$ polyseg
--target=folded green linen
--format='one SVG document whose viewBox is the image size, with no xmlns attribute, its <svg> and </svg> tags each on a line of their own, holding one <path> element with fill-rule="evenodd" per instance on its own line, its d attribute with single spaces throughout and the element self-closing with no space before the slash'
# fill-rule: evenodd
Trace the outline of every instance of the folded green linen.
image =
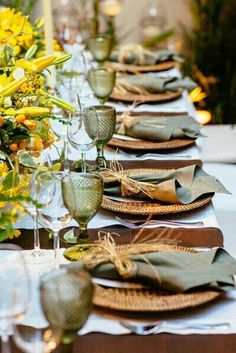
<svg viewBox="0 0 236 353">
<path fill-rule="evenodd" d="M 116 132 L 121 134 L 140 139 L 161 142 L 168 141 L 173 139 L 186 138 L 195 139 L 201 136 L 201 125 L 192 118 L 186 115 L 173 117 L 152 117 L 144 115 L 140 117 L 128 116 L 117 116 Z"/>
<path fill-rule="evenodd" d="M 114 50 L 111 54 L 109 60 L 115 62 L 121 62 L 125 64 L 146 65 L 154 65 L 161 62 L 170 61 L 176 61 L 180 62 L 183 61 L 182 58 L 171 51 L 167 50 L 160 50 L 152 51 L 144 49 L 143 50 L 142 57 L 140 57 L 139 53 L 135 50 L 131 50 L 126 53 L 122 58 L 122 61 L 120 61 L 120 50 Z"/>
<path fill-rule="evenodd" d="M 114 196 L 121 195 L 125 197 L 130 197 L 140 199 L 158 200 L 164 203 L 173 204 L 188 204 L 194 201 L 204 195 L 218 193 L 224 193 L 229 194 L 229 192 L 214 176 L 210 176 L 199 167 L 199 166 L 193 165 L 189 166 L 153 174 L 135 175 L 130 175 L 129 179 L 136 181 L 136 188 L 134 183 L 129 183 L 126 178 L 117 178 L 117 181 L 110 182 L 106 182 L 104 186 L 104 194 L 107 195 Z"/>
<path fill-rule="evenodd" d="M 157 252 L 139 255 L 130 256 L 128 257 L 134 265 L 130 274 L 129 279 L 148 283 L 163 290 L 175 293 L 179 293 L 195 289 L 207 289 L 227 291 L 233 288 L 235 284 L 233 277 L 236 273 L 236 260 L 227 253 L 224 249 L 219 248 L 208 251 L 196 253 L 172 252 Z M 114 264 L 108 261 L 107 263 L 100 264 L 92 269 L 90 269 L 92 276 L 109 279 L 119 280 L 122 278 Z"/>
<path fill-rule="evenodd" d="M 119 77 L 116 82 L 122 86 L 128 91 L 134 93 L 139 93 L 138 89 L 139 90 L 144 90 L 149 93 L 153 93 L 173 91 L 177 91 L 181 89 L 185 89 L 190 91 L 197 87 L 197 84 L 188 77 L 183 78 L 171 77 L 159 77 L 154 73 L 145 73 L 147 74 L 131 75 L 124 75 Z"/>
</svg>

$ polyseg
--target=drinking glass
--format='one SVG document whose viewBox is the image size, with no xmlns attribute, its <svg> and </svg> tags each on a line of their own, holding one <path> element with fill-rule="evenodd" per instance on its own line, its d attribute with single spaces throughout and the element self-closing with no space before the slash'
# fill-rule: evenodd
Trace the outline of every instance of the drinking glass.
<svg viewBox="0 0 236 353">
<path fill-rule="evenodd" d="M 56 310 L 54 310 L 57 299 L 59 299 L 60 305 L 60 312 L 63 313 L 64 319 L 64 330 L 63 343 L 68 344 L 72 342 L 78 331 L 84 324 L 88 317 L 92 308 L 93 286 L 90 275 L 81 269 L 81 264 L 74 264 L 65 265 L 54 271 L 43 275 L 40 282 L 40 293 L 43 310 L 47 319 L 52 323 L 56 322 L 57 318 L 56 314 Z"/>
<path fill-rule="evenodd" d="M 29 280 L 24 261 L 23 254 L 20 247 L 10 244 L 0 244 L 0 282 L 1 286 L 0 295 L 0 336 L 2 340 L 2 353 L 10 353 L 9 337 L 12 333 L 12 326 L 13 320 L 18 320 L 22 318 L 27 308 L 30 298 L 30 287 Z"/>
<path fill-rule="evenodd" d="M 53 131 L 56 136 L 60 138 L 63 144 L 63 147 L 61 153 L 60 159 L 63 163 L 63 167 L 64 173 L 68 173 L 69 172 L 69 168 L 68 149 L 68 133 L 67 133 L 69 121 L 69 117 L 64 114 L 65 115 L 58 116 L 57 119 L 51 119 L 51 126 Z"/>
<path fill-rule="evenodd" d="M 95 95 L 99 100 L 100 102 L 103 106 L 112 92 L 115 85 L 116 75 L 116 71 L 109 68 L 99 67 L 97 68 L 91 68 L 88 72 L 88 76 L 87 76 L 89 84 Z"/>
<path fill-rule="evenodd" d="M 86 108 L 80 112 L 76 112 L 72 114 L 70 119 L 70 123 L 68 127 L 68 138 L 71 145 L 81 153 L 82 165 L 82 170 L 85 174 L 86 170 L 86 152 L 93 148 L 96 144 L 98 135 L 98 128 L 97 115 L 96 110 L 92 107 L 88 107 L 90 108 Z M 93 135 L 88 133 L 93 125 Z"/>
<path fill-rule="evenodd" d="M 58 88 L 57 89 L 60 96 L 63 99 L 70 102 L 73 106 L 78 107 L 78 100 L 77 96 L 86 97 L 85 87 L 86 83 L 86 79 L 88 64 L 86 57 L 82 52 L 72 52 L 72 58 L 65 63 L 64 63 L 62 67 L 57 73 Z"/>
<path fill-rule="evenodd" d="M 53 196 L 50 202 L 46 204 L 43 204 L 38 213 L 39 220 L 43 226 L 52 230 L 54 241 L 54 248 L 55 252 L 56 266 L 58 263 L 58 258 L 60 246 L 60 241 L 59 234 L 60 230 L 64 228 L 72 219 L 70 214 L 64 203 L 62 195 L 62 180 L 66 173 L 60 172 L 44 172 L 37 176 L 39 200 L 46 196 L 51 192 L 51 188 L 54 188 Z"/>
<path fill-rule="evenodd" d="M 101 105 L 99 106 L 93 106 L 93 107 L 96 111 L 97 115 L 98 127 L 98 135 L 96 144 L 97 150 L 97 156 L 96 161 L 98 168 L 105 168 L 106 166 L 106 160 L 104 156 L 104 148 L 106 144 L 110 141 L 115 131 L 116 121 L 116 111 L 114 107 L 110 106 Z M 94 134 L 96 130 L 93 130 L 96 128 L 94 123 L 88 130 L 89 135 L 92 137 Z"/>
<path fill-rule="evenodd" d="M 111 50 L 111 46 L 112 42 L 110 37 L 101 35 L 98 35 L 98 36 L 91 38 L 88 41 L 88 48 L 91 53 L 96 61 L 101 64 L 105 62 L 109 57 Z"/>
<path fill-rule="evenodd" d="M 21 349 L 24 353 L 50 353 L 58 346 L 62 339 L 64 331 L 64 313 L 59 309 L 61 308 L 59 296 L 55 295 L 54 301 L 52 306 L 50 309 L 53 315 L 54 320 L 50 321 L 44 314 L 40 298 L 40 294 L 38 288 L 35 288 L 34 299 L 28 309 L 25 317 L 23 322 L 18 322 L 13 325 L 13 330 L 14 334 L 13 339 L 17 347 Z M 57 288 L 55 288 L 55 292 L 57 295 Z"/>
<path fill-rule="evenodd" d="M 102 201 L 103 191 L 103 181 L 101 177 L 96 174 L 71 172 L 71 173 L 63 178 L 62 185 L 63 199 L 66 206 L 70 212 L 73 218 L 79 223 L 79 228 L 78 243 L 85 244 L 87 243 L 89 237 L 87 227 L 90 220 L 95 216 L 99 209 Z M 68 252 L 66 250 L 65 254 Z"/>
</svg>

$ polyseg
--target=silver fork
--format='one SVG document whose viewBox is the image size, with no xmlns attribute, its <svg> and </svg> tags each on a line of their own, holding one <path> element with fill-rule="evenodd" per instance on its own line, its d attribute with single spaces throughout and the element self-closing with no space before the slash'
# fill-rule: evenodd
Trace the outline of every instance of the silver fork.
<svg viewBox="0 0 236 353">
<path fill-rule="evenodd" d="M 193 324 L 184 323 L 176 321 L 171 322 L 163 321 L 155 322 L 154 324 L 132 323 L 125 321 L 120 321 L 119 323 L 124 327 L 128 329 L 133 333 L 137 334 L 138 335 L 149 335 L 158 333 L 163 331 L 163 329 L 171 329 L 175 330 L 175 329 L 179 330 L 183 329 L 202 330 L 214 330 L 218 329 L 222 330 L 226 330 L 230 328 L 230 324 L 227 322 L 212 324 L 199 323 Z"/>
<path fill-rule="evenodd" d="M 154 153 L 144 153 L 140 154 L 137 154 L 136 157 L 140 159 L 151 157 L 162 157 L 166 159 L 170 158 L 173 159 L 191 159 L 191 155 L 185 155 L 187 154 L 179 155 L 175 155 L 167 153 L 166 154 Z"/>
<path fill-rule="evenodd" d="M 128 228 L 132 229 L 136 229 L 150 226 L 150 228 L 153 227 L 163 225 L 169 225 L 182 227 L 183 226 L 187 226 L 192 228 L 197 227 L 201 227 L 205 224 L 201 221 L 181 221 L 161 220 L 156 220 L 140 221 L 121 219 L 122 218 L 116 216 L 116 220 L 120 223 Z"/>
</svg>

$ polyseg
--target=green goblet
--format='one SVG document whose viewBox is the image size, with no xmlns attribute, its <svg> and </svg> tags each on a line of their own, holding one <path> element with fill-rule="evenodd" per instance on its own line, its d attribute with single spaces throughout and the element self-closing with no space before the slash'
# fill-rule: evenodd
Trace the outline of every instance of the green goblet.
<svg viewBox="0 0 236 353">
<path fill-rule="evenodd" d="M 105 36 L 101 35 L 98 35 L 98 36 L 91 38 L 88 41 L 88 48 L 91 53 L 96 61 L 101 64 L 105 62 L 109 57 L 111 50 L 111 46 L 112 42 L 110 37 Z"/>
<path fill-rule="evenodd" d="M 99 99 L 100 103 L 104 105 L 108 98 L 112 92 L 115 84 L 116 76 L 116 71 L 109 68 L 100 67 L 96 68 L 93 68 L 88 71 L 88 82 L 96 97 Z"/>
<path fill-rule="evenodd" d="M 93 286 L 90 275 L 82 269 L 81 264 L 70 264 L 41 276 L 40 287 L 40 295 L 43 311 L 45 316 L 51 325 L 58 325 L 58 310 L 63 315 L 64 321 L 64 336 L 62 342 L 67 345 L 71 344 L 76 336 L 77 332 L 85 323 L 91 311 L 92 307 Z M 60 306 L 58 309 L 58 301 Z"/>
<path fill-rule="evenodd" d="M 77 238 L 77 242 L 81 244 L 86 244 L 89 237 L 88 233 L 87 226 L 90 220 L 95 216 L 99 209 L 102 201 L 103 191 L 103 181 L 101 177 L 97 174 L 85 173 L 80 173 L 72 172 L 65 176 L 62 182 L 62 187 L 63 199 L 65 204 L 73 218 L 79 223 L 79 234 Z M 65 255 L 66 256 L 69 250 L 66 250 Z"/>
<path fill-rule="evenodd" d="M 96 121 L 99 126 L 96 126 L 95 122 L 86 127 L 87 132 L 91 139 L 95 140 L 94 137 L 96 134 L 96 140 L 97 154 L 96 163 L 99 168 L 106 168 L 106 160 L 104 156 L 104 148 L 106 144 L 110 141 L 115 131 L 116 121 L 116 111 L 114 107 L 111 106 L 100 105 L 96 106 L 89 107 L 96 111 L 97 119 Z"/>
</svg>

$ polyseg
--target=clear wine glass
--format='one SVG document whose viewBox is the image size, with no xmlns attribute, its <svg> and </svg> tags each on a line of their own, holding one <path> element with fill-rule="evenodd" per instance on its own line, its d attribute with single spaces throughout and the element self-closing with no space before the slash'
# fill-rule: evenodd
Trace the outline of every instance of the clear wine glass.
<svg viewBox="0 0 236 353">
<path fill-rule="evenodd" d="M 99 100 L 102 105 L 104 105 L 107 100 L 112 92 L 115 85 L 116 77 L 116 71 L 110 68 L 100 67 L 96 68 L 91 68 L 88 72 L 87 78 L 90 86 L 93 91 L 95 95 Z"/>
<path fill-rule="evenodd" d="M 57 119 L 51 119 L 51 126 L 53 131 L 56 136 L 60 138 L 63 144 L 63 147 L 61 153 L 60 159 L 63 163 L 63 167 L 64 173 L 68 173 L 69 171 L 69 167 L 68 150 L 69 146 L 68 145 L 68 134 L 67 129 L 68 131 L 69 118 L 66 114 L 65 112 L 60 112 L 63 114 L 59 116 L 58 115 Z"/>
<path fill-rule="evenodd" d="M 1 285 L 0 294 L 0 336 L 2 340 L 2 353 L 10 353 L 9 336 L 12 335 L 12 326 L 13 320 L 16 321 L 22 319 L 28 307 L 30 299 L 30 286 L 28 274 L 25 265 L 23 254 L 20 247 L 10 244 L 0 244 L 0 281 Z"/>
<path fill-rule="evenodd" d="M 38 199 L 40 200 L 47 197 L 47 195 L 51 193 L 51 189 L 54 188 L 53 196 L 50 202 L 46 204 L 43 204 L 38 213 L 39 220 L 42 224 L 44 226 L 52 231 L 54 240 L 54 246 L 55 254 L 56 266 L 58 265 L 59 257 L 60 242 L 59 233 L 61 229 L 68 225 L 72 218 L 69 212 L 64 203 L 62 195 L 62 180 L 66 173 L 60 172 L 45 172 L 40 174 L 37 178 L 38 188 Z"/>
<path fill-rule="evenodd" d="M 68 137 L 69 141 L 73 147 L 81 153 L 82 165 L 82 170 L 85 174 L 86 170 L 86 152 L 93 148 L 96 144 L 98 135 L 98 128 L 97 115 L 96 110 L 92 107 L 83 109 L 81 112 L 76 112 L 71 114 L 70 123 L 68 127 Z M 93 126 L 94 133 L 90 135 L 90 127 Z"/>
<path fill-rule="evenodd" d="M 40 247 L 40 240 L 38 224 L 37 200 L 36 191 L 37 188 L 36 183 L 37 172 L 34 172 L 34 173 L 30 175 L 29 190 L 29 196 L 31 200 L 23 202 L 23 206 L 31 217 L 32 217 L 34 226 L 34 246 L 33 251 L 29 253 L 24 255 L 25 262 L 28 263 L 43 263 L 48 262 L 50 258 L 47 256 L 47 252 L 46 251 L 42 251 Z M 51 195 L 52 197 L 52 192 L 50 197 L 50 194 L 49 196 L 48 203 L 50 200 Z"/>
<path fill-rule="evenodd" d="M 88 242 L 89 236 L 87 228 L 89 222 L 97 213 L 100 207 L 102 201 L 103 191 L 103 180 L 98 174 L 82 173 L 72 172 L 64 178 L 62 182 L 62 186 L 63 198 L 66 206 L 69 210 L 72 216 L 79 224 L 79 234 L 77 240 L 78 244 L 85 244 Z M 65 251 L 64 255 L 69 258 L 71 253 L 72 248 Z M 79 247 L 76 250 L 79 254 L 85 251 Z"/>
<path fill-rule="evenodd" d="M 18 322 L 14 323 L 13 328 L 13 332 L 14 334 L 13 339 L 17 347 L 21 349 L 24 353 L 49 353 L 53 351 L 60 343 L 63 337 L 64 329 L 64 313 L 60 309 L 61 306 L 59 297 L 56 294 L 52 307 L 50 308 L 53 316 L 54 320 L 50 321 L 44 314 L 40 298 L 40 294 L 37 286 L 34 295 L 34 299 L 28 309 L 25 317 L 23 322 Z"/>
</svg>

